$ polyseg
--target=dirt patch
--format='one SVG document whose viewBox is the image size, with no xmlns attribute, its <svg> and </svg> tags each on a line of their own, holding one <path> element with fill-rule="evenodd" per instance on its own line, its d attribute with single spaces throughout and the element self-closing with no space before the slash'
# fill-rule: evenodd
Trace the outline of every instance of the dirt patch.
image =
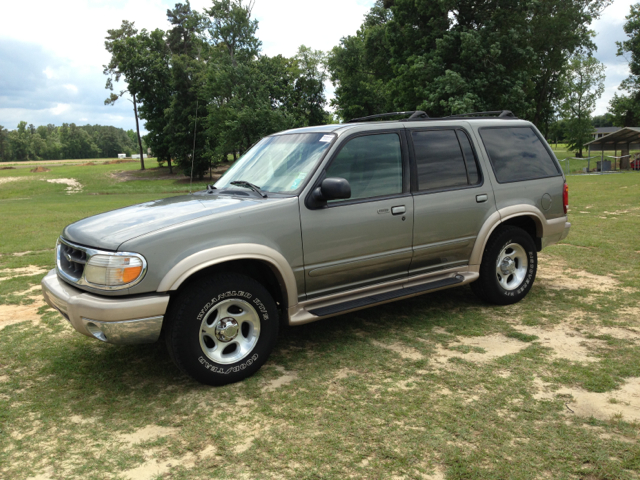
<svg viewBox="0 0 640 480">
<path fill-rule="evenodd" d="M 617 327 L 599 327 L 598 330 L 593 332 L 594 335 L 608 335 L 615 338 L 628 340 L 633 339 L 640 339 L 640 331 L 633 328 Z"/>
<path fill-rule="evenodd" d="M 50 172 L 51 170 L 51 169 L 44 167 L 40 166 L 30 170 L 31 173 L 39 173 Z"/>
<path fill-rule="evenodd" d="M 566 397 L 566 403 L 569 412 L 581 417 L 594 417 L 601 420 L 609 420 L 613 418 L 621 418 L 626 421 L 640 421 L 640 377 L 631 378 L 618 390 L 601 393 L 589 392 L 579 388 L 570 388 L 564 387 L 554 391 L 551 385 L 536 377 L 533 384 L 538 388 L 538 393 L 534 394 L 534 398 L 538 400 L 561 398 Z"/>
<path fill-rule="evenodd" d="M 48 270 L 44 268 L 32 265 L 30 266 L 11 269 L 0 269 L 0 281 L 8 280 L 14 278 L 21 276 L 31 276 L 46 273 Z"/>
<path fill-rule="evenodd" d="M 297 378 L 297 373 L 293 372 L 286 372 L 284 367 L 279 366 L 275 366 L 276 370 L 283 375 L 276 379 L 272 380 L 265 386 L 262 389 L 263 392 L 269 392 L 274 391 L 281 387 L 290 383 Z"/>
<path fill-rule="evenodd" d="M 602 345 L 602 341 L 595 339 L 588 339 L 567 325 L 561 325 L 552 329 L 546 329 L 539 327 L 518 326 L 516 330 L 529 335 L 534 335 L 539 337 L 536 342 L 545 347 L 552 348 L 552 357 L 566 359 L 571 361 L 584 362 L 594 362 L 600 360 L 592 354 L 593 349 L 599 345 Z"/>
<path fill-rule="evenodd" d="M 68 194 L 78 193 L 82 191 L 82 185 L 78 181 L 74 179 L 64 178 L 60 178 L 56 179 L 45 179 L 49 183 L 56 184 L 60 184 L 67 185 L 66 192 Z"/>
<path fill-rule="evenodd" d="M 455 357 L 477 363 L 484 363 L 503 356 L 517 353 L 528 346 L 527 343 L 507 337 L 501 334 L 478 337 L 469 337 L 457 342 L 449 344 L 447 348 L 440 345 L 436 346 L 436 352 L 434 358 L 434 366 L 439 367 L 444 367 L 450 358 Z"/>
<path fill-rule="evenodd" d="M 92 166 L 96 165 L 95 162 L 89 162 L 81 164 L 78 166 Z"/>
<path fill-rule="evenodd" d="M 12 254 L 12 256 L 19 257 L 34 253 L 41 253 L 53 251 L 53 249 L 46 249 L 44 250 L 35 251 L 31 251 L 17 252 Z"/>
<path fill-rule="evenodd" d="M 0 170 L 7 170 L 16 169 L 16 167 L 8 166 L 6 167 L 4 167 L 0 168 Z"/>
<path fill-rule="evenodd" d="M 25 177 L 3 177 L 1 178 L 0 179 L 0 185 L 16 181 L 20 181 L 25 179 Z"/>
<path fill-rule="evenodd" d="M 150 425 L 129 434 L 120 434 L 117 438 L 122 442 L 127 443 L 131 445 L 144 442 L 173 434 L 179 429 L 170 427 L 165 427 L 153 425 Z"/>
<path fill-rule="evenodd" d="M 47 304 L 40 298 L 30 305 L 0 305 L 0 330 L 7 326 L 26 321 L 30 321 L 34 322 L 39 321 L 40 317 L 38 313 L 38 309 Z"/>
<path fill-rule="evenodd" d="M 132 163 L 137 162 L 140 160 L 132 159 L 117 159 L 119 160 L 115 160 L 107 161 L 103 162 L 103 165 L 119 164 L 128 163 Z"/>
<path fill-rule="evenodd" d="M 401 356 L 403 359 L 415 361 L 423 359 L 424 357 L 420 352 L 413 348 L 403 344 L 399 343 L 394 343 L 388 344 L 380 342 L 374 340 L 370 340 L 374 345 L 394 352 Z"/>
<path fill-rule="evenodd" d="M 592 274 L 582 270 L 571 269 L 562 259 L 542 254 L 538 254 L 539 266 L 536 279 L 547 288 L 556 289 L 570 289 L 572 290 L 585 289 L 593 290 L 599 292 L 611 292 L 617 290 L 629 291 L 631 289 L 619 287 L 619 281 L 611 277 Z"/>
<path fill-rule="evenodd" d="M 93 417 L 87 418 L 83 417 L 79 415 L 74 415 L 69 418 L 69 419 L 72 423 L 84 425 L 96 423 L 98 419 Z"/>
</svg>

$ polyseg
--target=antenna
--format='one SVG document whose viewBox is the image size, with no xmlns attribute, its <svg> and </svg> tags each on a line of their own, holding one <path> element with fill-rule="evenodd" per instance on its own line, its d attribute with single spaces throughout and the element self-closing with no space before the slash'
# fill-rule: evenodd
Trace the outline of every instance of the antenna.
<svg viewBox="0 0 640 480">
<path fill-rule="evenodd" d="M 196 107 L 195 121 L 194 128 L 194 132 L 193 149 L 191 163 L 191 168 L 190 183 L 189 194 L 191 194 L 193 175 L 193 167 L 195 155 L 195 146 L 196 140 L 197 122 L 198 104 L 198 100 L 197 98 Z"/>
</svg>

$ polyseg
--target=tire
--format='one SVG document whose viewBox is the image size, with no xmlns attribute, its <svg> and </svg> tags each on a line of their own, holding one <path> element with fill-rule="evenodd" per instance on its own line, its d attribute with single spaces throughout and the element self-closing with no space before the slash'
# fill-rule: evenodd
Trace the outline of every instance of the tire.
<svg viewBox="0 0 640 480">
<path fill-rule="evenodd" d="M 279 323 L 277 306 L 268 292 L 261 284 L 249 277 L 237 274 L 222 274 L 211 278 L 192 282 L 171 301 L 166 322 L 166 345 L 175 364 L 185 373 L 199 382 L 209 385 L 222 385 L 239 381 L 252 375 L 265 363 L 277 341 Z"/>
<path fill-rule="evenodd" d="M 534 241 L 528 233 L 520 228 L 512 226 L 504 226 L 498 228 L 491 236 L 484 250 L 480 270 L 480 278 L 471 284 L 472 291 L 481 299 L 493 304 L 506 305 L 517 303 L 525 297 L 531 288 L 535 279 L 537 268 L 537 252 Z"/>
</svg>

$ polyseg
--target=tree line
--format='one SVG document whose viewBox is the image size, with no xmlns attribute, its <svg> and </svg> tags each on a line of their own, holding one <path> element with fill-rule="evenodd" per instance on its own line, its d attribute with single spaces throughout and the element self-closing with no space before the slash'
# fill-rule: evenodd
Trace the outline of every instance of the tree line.
<svg viewBox="0 0 640 480">
<path fill-rule="evenodd" d="M 92 125 L 77 126 L 73 123 L 63 123 L 60 127 L 52 124 L 37 127 L 22 120 L 15 130 L 8 130 L 0 125 L 0 161 L 45 160 L 97 158 L 108 158 L 117 157 L 117 153 L 125 153 L 130 156 L 136 149 L 136 133 L 132 130 L 127 131 L 111 126 Z"/>
</svg>

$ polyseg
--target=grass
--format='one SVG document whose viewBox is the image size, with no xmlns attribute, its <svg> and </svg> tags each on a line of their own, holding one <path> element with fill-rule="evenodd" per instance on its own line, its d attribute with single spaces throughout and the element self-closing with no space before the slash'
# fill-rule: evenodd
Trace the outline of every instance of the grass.
<svg viewBox="0 0 640 480">
<path fill-rule="evenodd" d="M 517 305 L 496 308 L 479 302 L 465 286 L 284 330 L 268 363 L 257 374 L 243 382 L 219 388 L 204 387 L 190 380 L 174 368 L 163 345 L 115 346 L 100 343 L 73 332 L 64 319 L 26 291 L 44 276 L 32 269 L 52 269 L 54 241 L 66 224 L 88 215 L 189 190 L 182 178 L 165 178 L 166 168 L 139 174 L 136 164 L 51 167 L 51 172 L 32 174 L 28 169 L 0 170 L 0 178 L 21 177 L 0 185 L 1 236 L 0 253 L 0 477 L 7 480 L 31 478 L 207 478 L 282 478 L 321 479 L 364 478 L 529 479 L 542 478 L 635 479 L 640 475 L 639 424 L 622 411 L 630 401 L 620 394 L 640 376 L 640 325 L 637 318 L 640 278 L 640 174 L 634 172 L 617 175 L 569 177 L 571 235 L 560 245 L 550 247 L 541 254 L 540 277 L 526 299 Z M 574 397 L 582 392 L 600 396 L 613 414 L 598 418 L 580 414 L 581 402 Z M 588 352 L 588 359 L 577 360 L 547 339 L 562 332 L 575 348 Z M 34 311 L 27 321 L 2 326 L 3 309 L 22 308 Z M 73 177 L 83 186 L 80 193 L 66 194 L 65 185 L 42 180 Z"/>
</svg>

